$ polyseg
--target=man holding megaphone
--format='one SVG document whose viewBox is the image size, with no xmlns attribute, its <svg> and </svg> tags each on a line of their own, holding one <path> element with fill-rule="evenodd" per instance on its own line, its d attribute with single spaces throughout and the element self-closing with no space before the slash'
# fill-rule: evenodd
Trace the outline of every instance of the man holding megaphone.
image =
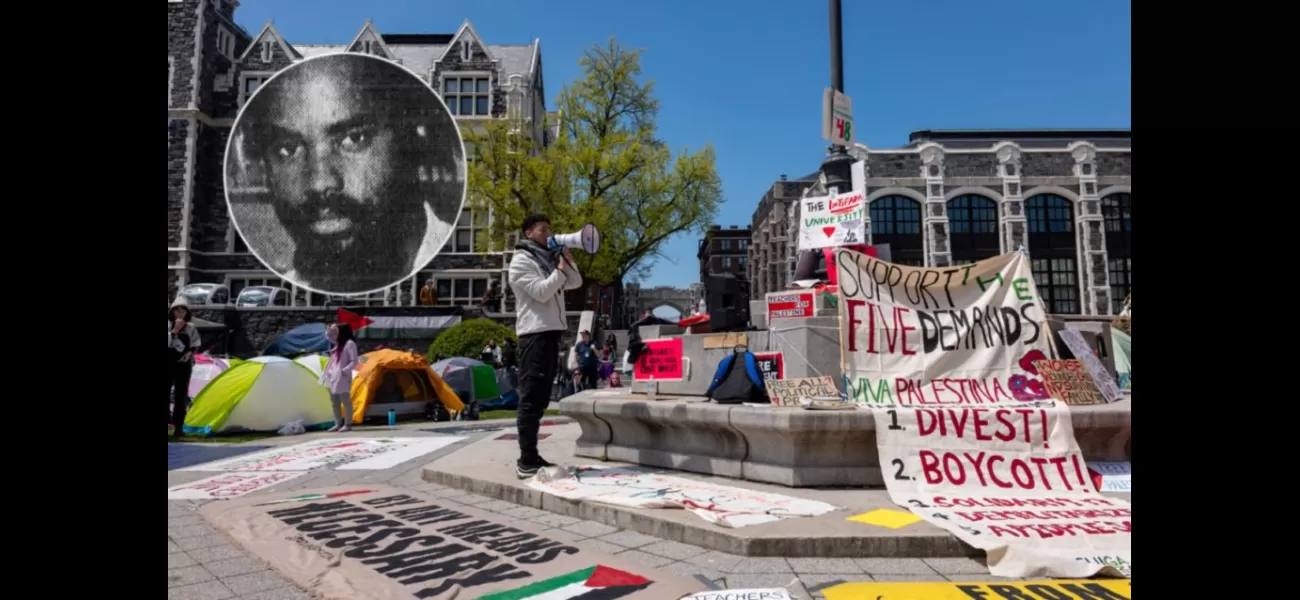
<svg viewBox="0 0 1300 600">
<path fill-rule="evenodd" d="M 564 291 L 581 288 L 582 278 L 565 243 L 571 238 L 589 252 L 598 247 L 599 239 L 594 227 L 589 227 L 592 233 L 552 237 L 550 221 L 545 215 L 534 214 L 526 217 L 521 226 L 522 240 L 516 245 L 509 269 L 509 283 L 516 298 L 516 331 L 519 341 L 519 401 L 517 415 L 518 440 L 521 454 L 517 463 L 516 474 L 521 480 L 535 475 L 540 468 L 553 465 L 539 455 L 537 447 L 540 422 L 549 403 L 552 383 L 556 376 L 561 337 L 567 326 Z"/>
</svg>

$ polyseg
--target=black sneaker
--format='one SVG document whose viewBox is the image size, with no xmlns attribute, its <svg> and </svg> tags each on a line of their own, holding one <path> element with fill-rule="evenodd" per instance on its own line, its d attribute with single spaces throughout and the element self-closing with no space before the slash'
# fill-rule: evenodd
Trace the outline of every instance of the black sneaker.
<svg viewBox="0 0 1300 600">
<path fill-rule="evenodd" d="M 538 467 L 552 467 L 557 466 L 543 458 L 539 457 L 537 460 Z"/>
<path fill-rule="evenodd" d="M 541 466 L 525 465 L 521 463 L 517 463 L 516 468 L 516 474 L 518 479 L 527 479 L 536 475 L 540 467 Z"/>
</svg>

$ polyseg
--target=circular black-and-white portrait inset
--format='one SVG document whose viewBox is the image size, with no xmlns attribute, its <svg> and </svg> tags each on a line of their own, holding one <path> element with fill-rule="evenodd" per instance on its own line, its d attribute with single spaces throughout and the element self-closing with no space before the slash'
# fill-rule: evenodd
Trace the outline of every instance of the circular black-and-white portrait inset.
<svg viewBox="0 0 1300 600">
<path fill-rule="evenodd" d="M 362 294 L 380 290 L 413 276 L 436 256 L 451 234 L 465 202 L 465 150 L 458 127 L 441 98 L 416 74 L 388 60 L 361 54 L 339 53 L 310 58 L 277 73 L 250 97 L 236 119 L 224 160 L 226 197 L 233 226 L 257 259 L 286 281 L 315 292 L 334 295 Z"/>
</svg>

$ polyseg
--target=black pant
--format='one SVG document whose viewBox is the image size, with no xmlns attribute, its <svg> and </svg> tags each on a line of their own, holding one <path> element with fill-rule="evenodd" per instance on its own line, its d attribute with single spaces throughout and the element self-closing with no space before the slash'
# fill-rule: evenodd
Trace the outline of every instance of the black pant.
<svg viewBox="0 0 1300 600">
<path fill-rule="evenodd" d="M 591 389 L 597 389 L 598 371 L 598 367 L 591 367 L 581 369 L 581 385 L 584 390 Z"/>
<path fill-rule="evenodd" d="M 518 440 L 520 449 L 519 463 L 523 466 L 536 466 L 540 457 L 537 450 L 538 434 L 541 420 L 550 401 L 552 383 L 557 375 L 556 355 L 559 351 L 561 331 L 548 331 L 519 336 L 519 354 L 520 364 L 519 401 L 517 415 Z"/>
<path fill-rule="evenodd" d="M 171 393 L 171 401 L 170 420 L 174 427 L 173 435 L 180 437 L 188 404 L 188 390 L 192 373 L 193 365 L 188 362 L 173 362 L 170 384 L 172 388 Z"/>
</svg>

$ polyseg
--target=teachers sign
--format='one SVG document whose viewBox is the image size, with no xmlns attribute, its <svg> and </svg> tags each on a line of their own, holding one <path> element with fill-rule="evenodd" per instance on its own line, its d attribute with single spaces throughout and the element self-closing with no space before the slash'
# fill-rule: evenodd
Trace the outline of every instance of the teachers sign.
<svg viewBox="0 0 1300 600">
<path fill-rule="evenodd" d="M 924 268 L 896 265 L 861 253 L 840 249 L 834 255 L 839 274 L 839 303 L 842 365 L 848 398 L 858 402 L 913 404 L 980 404 L 1048 399 L 1049 395 L 1033 363 L 1048 358 L 1051 334 L 1044 322 L 1045 310 L 1037 295 L 1028 258 L 1017 251 L 960 267 Z"/>
</svg>

